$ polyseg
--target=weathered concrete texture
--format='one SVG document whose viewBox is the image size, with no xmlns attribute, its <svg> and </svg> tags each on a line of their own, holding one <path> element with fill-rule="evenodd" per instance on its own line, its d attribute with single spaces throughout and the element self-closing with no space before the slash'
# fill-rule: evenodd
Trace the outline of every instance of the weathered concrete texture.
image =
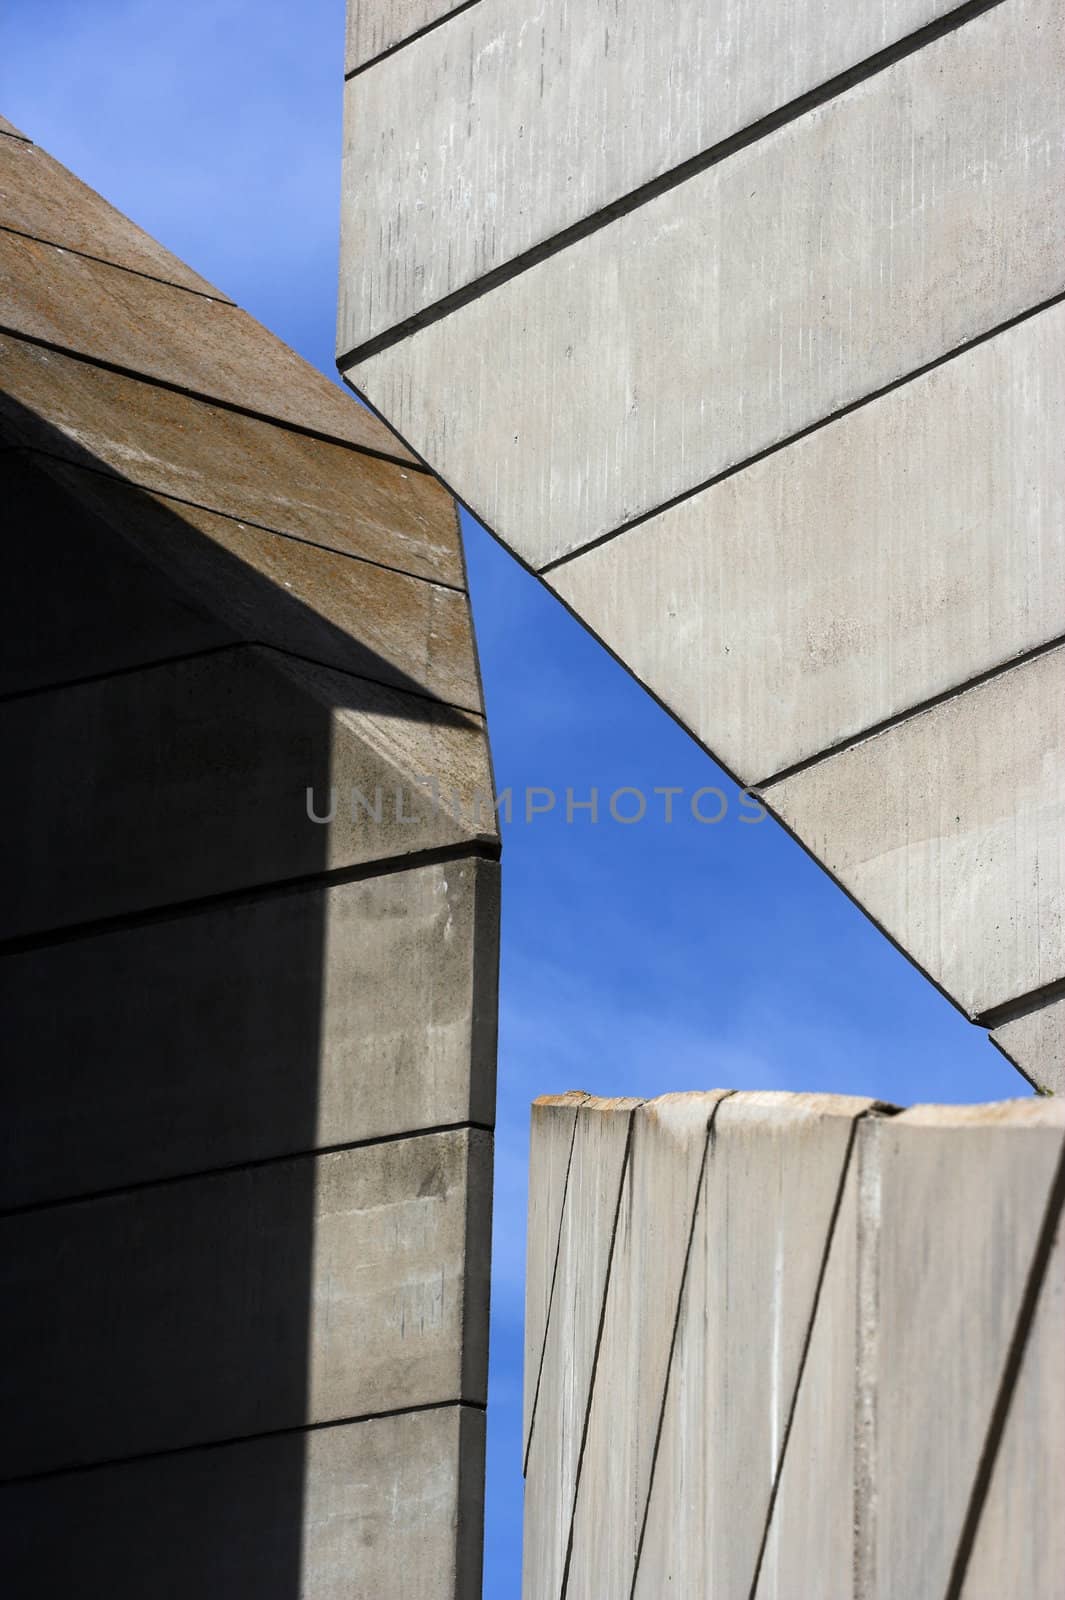
<svg viewBox="0 0 1065 1600">
<path fill-rule="evenodd" d="M 352 370 L 352 381 L 508 546 L 536 568 L 649 511 L 1065 289 L 1065 187 L 1058 59 L 1065 18 L 1054 0 L 1006 0 L 984 15 Z"/>
<path fill-rule="evenodd" d="M 715 1119 L 665 1398 L 661 1439 L 647 1507 L 647 1528 L 633 1594 L 635 1600 L 657 1600 L 663 1593 L 745 1595 L 750 1592 L 807 1332 L 812 1316 L 824 1249 L 856 1118 L 870 1106 L 868 1100 L 752 1092 L 725 1100 Z M 644 1229 L 675 1225 L 677 1219 L 654 1210 L 639 1225 Z M 621 1507 L 610 1519 L 620 1527 L 628 1521 Z M 594 1515 L 595 1496 L 589 1496 L 588 1515 Z"/>
<path fill-rule="evenodd" d="M 711 1122 L 723 1092 L 666 1095 L 637 1109 L 616 1234 L 576 1500 L 566 1596 L 571 1600 L 593 1600 L 630 1593 L 648 1493 L 681 1290 Z M 602 1516 L 605 1497 L 618 1511 L 609 1517 Z M 664 1227 L 648 1222 L 657 1217 L 669 1219 Z"/>
<path fill-rule="evenodd" d="M 1058 306 L 1030 319 L 551 572 L 549 584 L 576 613 L 729 769 L 753 783 L 1065 633 L 1065 361 L 1065 307 Z"/>
<path fill-rule="evenodd" d="M 70 1475 L 0 1490 L 0 1553 L 9 1590 L 24 1600 L 54 1600 L 59 1594 L 107 1594 L 117 1600 L 186 1600 L 195 1593 L 236 1600 L 340 1600 L 400 1593 L 423 1600 L 469 1600 L 480 1594 L 480 1501 L 483 1480 L 484 1414 L 466 1407 L 447 1408 L 297 1433 Z M 292 1527 L 292 1498 L 304 1499 L 302 1526 Z"/>
<path fill-rule="evenodd" d="M 309 1150 L 470 1121 L 490 1125 L 494 1119 L 498 865 L 474 860 L 443 863 L 327 888 L 280 894 L 114 931 L 0 959 L 0 1009 L 4 1014 L 7 1070 L 0 1081 L 0 1121 L 5 1137 L 0 1209 Z"/>
<path fill-rule="evenodd" d="M 37 146 L 17 135 L 24 143 L 0 141 L 0 227 L 64 247 L 225 302 L 228 298 Z M 17 132 L 8 125 L 0 118 L 0 131 Z"/>
<path fill-rule="evenodd" d="M 487 1283 L 491 1204 L 491 1138 L 483 1132 L 453 1131 L 145 1188 L 111 1198 L 25 1213 L 2 1222 L 5 1336 L 19 1361 L 4 1361 L 0 1381 L 5 1418 L 0 1474 L 25 1473 L 451 1400 L 485 1401 L 487 1338 Z"/>
<path fill-rule="evenodd" d="M 1059 1232 L 1035 1313 L 964 1582 L 960 1600 L 1000 1600 L 1006 1595 L 1053 1596 L 1060 1592 L 1065 1565 L 1065 1368 L 1062 1358 L 1062 1331 L 1065 1326 L 1065 1245 Z"/>
<path fill-rule="evenodd" d="M 383 52 L 392 49 L 423 29 L 447 17 L 470 0 L 403 0 L 403 5 L 397 5 L 394 0 L 350 0 L 347 9 L 347 35 L 345 71 L 352 72 Z"/>
<path fill-rule="evenodd" d="M 525 1287 L 525 1341 L 531 1356 L 524 1365 L 523 1412 L 523 1457 L 528 1445 L 559 1251 L 562 1216 L 569 1181 L 578 1107 L 587 1096 L 583 1091 L 571 1091 L 565 1095 L 538 1101 L 530 1153 L 537 1161 L 538 1177 L 535 1188 L 530 1188 Z"/>
<path fill-rule="evenodd" d="M 463 841 L 496 837 L 484 727 L 481 718 L 259 648 L 244 647 L 10 702 L 0 709 L 0 740 L 15 772 L 33 773 L 33 784 L 5 785 L 0 811 L 3 836 L 22 842 L 10 866 L 0 932 L 8 937 L 389 858 Z M 442 803 L 435 807 L 426 778 L 438 779 Z M 332 789 L 336 797 L 335 820 L 326 827 Z M 308 812 L 308 788 L 313 794 L 314 822 Z"/>
<path fill-rule="evenodd" d="M 581 0 L 566 5 L 520 0 L 483 1 L 347 84 L 338 353 L 350 350 L 608 206 L 952 9 L 955 0 L 902 0 L 832 9 L 819 0 L 798 0 L 764 9 L 739 0 L 677 6 L 674 0 Z M 396 117 L 398 106 L 417 107 L 416 116 Z M 366 7 L 348 7 L 354 28 Z"/>
<path fill-rule="evenodd" d="M 1014 668 L 766 789 L 764 798 L 879 923 L 972 1016 L 1058 980 L 1065 969 L 1065 673 L 1065 650 L 1057 649 Z"/>
<path fill-rule="evenodd" d="M 876 1495 L 859 1511 L 857 1558 L 873 1600 L 893 1600 L 900 1595 L 945 1594 L 1031 1263 L 1062 1154 L 1065 1105 L 1033 1100 L 975 1107 L 922 1107 L 862 1130 L 864 1231 L 875 1234 L 875 1266 L 869 1277 L 869 1335 L 858 1365 L 859 1383 L 875 1386 L 875 1409 L 867 1443 Z M 1061 1462 L 1004 1547 L 997 1543 L 1003 1528 L 987 1527 L 986 1546 L 1013 1576 L 998 1593 L 1045 1595 L 1054 1591 L 1026 1588 L 1011 1555 L 1015 1540 L 1042 1546 L 1037 1565 L 1061 1542 L 1031 1515 L 1046 1496 L 1062 1519 Z M 1054 1436 L 1035 1412 L 1035 1429 L 1024 1439 L 1024 1485 L 1031 1486 Z M 1061 1320 L 1055 1327 L 1060 1379 L 1042 1392 L 1047 1405 L 1060 1406 Z M 1042 1307 L 1051 1317 L 1062 1308 L 1059 1289 Z M 1039 1383 L 1038 1357 L 1027 1383 Z M 1024 1428 L 1023 1400 L 1015 1425 Z"/>
<path fill-rule="evenodd" d="M 84 466 L 111 471 L 145 489 L 201 505 L 238 519 L 437 581 L 464 587 L 461 554 L 451 498 L 425 473 L 184 396 L 0 335 L 0 418 L 15 440 Z"/>
<path fill-rule="evenodd" d="M 647 1315 L 619 1367 L 610 1331 L 627 1231 L 650 1259 L 688 1229 L 690 1150 L 677 1146 L 674 1172 L 637 1194 L 637 1128 L 621 1205 L 578 1495 L 568 1582 L 562 1589 L 536 1549 L 527 1560 L 524 1595 L 745 1596 L 763 1600 L 882 1600 L 957 1593 L 950 1579 L 967 1576 L 967 1600 L 1014 1593 L 1052 1599 L 1062 1567 L 1065 1395 L 1060 1357 L 1065 1290 L 1060 1240 L 1049 1253 L 1065 1195 L 1065 1104 L 1036 1098 L 975 1107 L 919 1107 L 898 1116 L 865 1100 L 739 1093 L 722 1101 L 714 1117 L 674 1346 L 664 1384 L 656 1356 L 666 1315 Z M 664 1391 L 664 1410 L 634 1585 L 625 1563 L 642 1509 L 627 1462 L 644 1439 L 646 1403 L 635 1369 Z M 526 1522 L 538 1527 L 557 1491 L 530 1476 L 526 1488 Z M 564 1320 L 581 1278 L 572 1268 L 550 1314 Z M 611 1428 L 612 1456 L 595 1444 L 600 1401 Z M 580 1551 L 594 1541 L 601 1580 L 582 1568 Z M 538 1180 L 538 1111 L 534 1107 L 532 1187 Z M 586 1263 L 597 1260 L 598 1230 L 588 1226 Z M 534 1433 L 546 1424 L 543 1387 Z"/>
<path fill-rule="evenodd" d="M 991 1032 L 991 1039 L 1035 1086 L 1044 1092 L 1065 1095 L 1065 998 L 1052 1001 L 1020 1017 L 1002 1024 Z"/>
<path fill-rule="evenodd" d="M 78 469 L 40 455 L 7 468 L 13 537 L 9 542 L 9 597 L 1 603 L 9 654 L 0 682 L 12 690 L 46 686 L 228 643 L 263 643 L 344 671 L 479 713 L 481 698 L 466 594 L 291 538 L 272 535 L 233 518 L 142 492 L 103 474 Z M 38 573 L 44 544 L 62 576 L 28 617 L 17 572 Z M 454 512 L 440 508 L 449 523 Z"/>
<path fill-rule="evenodd" d="M 379 420 L 240 309 L 53 246 L 0 230 L 0 326 L 67 350 L 156 378 L 176 387 L 397 458 L 410 458 Z"/>
<path fill-rule="evenodd" d="M 857 1162 L 851 1157 L 832 1236 L 786 1448 L 781 1440 L 782 1459 L 754 1600 L 855 1600 L 853 1586 L 855 1485 L 857 1481 L 855 1372 L 857 1356 Z"/>
<path fill-rule="evenodd" d="M 556 1600 L 561 1590 L 586 1411 L 590 1400 L 598 1336 L 613 1247 L 614 1231 L 627 1159 L 632 1114 L 639 1101 L 587 1099 L 579 1110 L 560 1234 L 552 1313 L 547 1327 L 539 1389 L 531 1427 L 526 1474 L 526 1515 L 523 1550 L 523 1592 L 527 1600 Z M 538 1361 L 539 1350 L 528 1355 Z"/>
</svg>

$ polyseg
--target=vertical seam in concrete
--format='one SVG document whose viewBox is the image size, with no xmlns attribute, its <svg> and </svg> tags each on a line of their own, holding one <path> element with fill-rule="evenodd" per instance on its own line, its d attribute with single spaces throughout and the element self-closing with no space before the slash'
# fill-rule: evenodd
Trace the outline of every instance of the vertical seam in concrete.
<svg viewBox="0 0 1065 1600">
<path fill-rule="evenodd" d="M 679 1330 L 680 1320 L 699 1210 L 704 1194 L 709 1154 L 717 1115 L 722 1105 L 738 1091 L 728 1090 L 713 1106 L 707 1124 L 699 1176 L 695 1190 L 689 1223 L 686 1247 L 675 1307 L 668 1358 L 659 1408 L 648 1478 L 648 1484 L 635 1554 L 628 1600 L 633 1600 L 645 1539 L 667 1403 L 674 1356 Z"/>
<path fill-rule="evenodd" d="M 1034 1250 L 981 1453 L 974 1478 L 945 1594 L 945 1600 L 960 1599 L 1005 1428 L 1065 1203 L 1065 1146 L 1063 1142 Z"/>
<path fill-rule="evenodd" d="M 881 1131 L 877 1118 L 869 1118 L 858 1140 L 856 1331 L 853 1514 L 853 1600 L 875 1600 L 876 1534 L 877 1405 L 879 1298 L 879 1256 L 881 1213 Z"/>
<path fill-rule="evenodd" d="M 782 1478 L 789 1443 L 825 1280 L 857 1137 L 859 1123 L 869 1114 L 867 1109 L 852 1119 L 827 1229 L 809 1314 L 801 1348 L 797 1370 L 766 1510 L 763 1528 L 747 1600 L 755 1600 Z"/>
<path fill-rule="evenodd" d="M 585 1404 L 569 1522 L 566 1549 L 559 1600 L 565 1600 L 572 1558 L 576 1514 L 591 1411 L 611 1280 L 615 1246 L 621 1207 L 630 1165 L 635 1114 L 645 1102 L 641 1102 L 629 1112 L 626 1140 L 612 1225 L 610 1244 L 590 1375 Z"/>
<path fill-rule="evenodd" d="M 523 1478 L 527 1477 L 528 1463 L 534 1429 L 547 1342 L 553 1307 L 562 1236 L 568 1197 L 569 1182 L 580 1106 L 578 1103 L 574 1110 L 555 1248 L 536 1382 L 530 1411 L 528 1436 L 525 1442 L 522 1470 Z"/>
</svg>

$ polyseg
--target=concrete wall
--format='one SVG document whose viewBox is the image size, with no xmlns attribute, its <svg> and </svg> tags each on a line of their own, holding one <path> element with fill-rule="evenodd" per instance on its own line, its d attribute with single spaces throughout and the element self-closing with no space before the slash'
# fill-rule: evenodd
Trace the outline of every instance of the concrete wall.
<svg viewBox="0 0 1065 1600">
<path fill-rule="evenodd" d="M 893 1600 L 902 1595 L 968 1600 L 1012 1593 L 1053 1600 L 1065 1569 L 1065 1378 L 1060 1357 L 1065 1328 L 1065 1107 L 1036 1099 L 981 1106 L 890 1108 L 839 1096 L 710 1092 L 634 1103 L 574 1095 L 537 1101 L 532 1116 L 526 1357 L 525 1600 L 718 1595 L 770 1600 Z"/>
<path fill-rule="evenodd" d="M 0 1562 L 5 1593 L 26 1600 L 71 1594 L 321 1600 L 355 1594 L 449 1600 L 479 1595 L 495 1058 L 499 846 L 490 809 L 477 821 L 471 801 L 492 782 L 457 520 L 451 500 L 387 429 L 33 145 L 4 129 L 0 138 L 0 474 L 7 512 L 0 707 L 6 890 L 0 922 L 0 989 L 6 1053 L 2 1085 Z M 463 808 L 433 811 L 424 781 L 432 776 Z M 380 808 L 378 817 L 349 802 L 353 785 Z"/>
<path fill-rule="evenodd" d="M 387 56 L 362 54 L 348 80 L 338 361 L 349 382 L 714 756 L 763 800 L 882 928 L 1042 1088 L 1064 1087 L 1065 722 L 1060 714 L 1065 632 L 1065 393 L 1060 353 L 1065 313 L 1065 22 L 1053 0 L 857 0 L 857 4 L 568 0 L 479 0 L 392 31 Z M 348 0 L 355 37 L 379 22 L 378 4 Z"/>
</svg>

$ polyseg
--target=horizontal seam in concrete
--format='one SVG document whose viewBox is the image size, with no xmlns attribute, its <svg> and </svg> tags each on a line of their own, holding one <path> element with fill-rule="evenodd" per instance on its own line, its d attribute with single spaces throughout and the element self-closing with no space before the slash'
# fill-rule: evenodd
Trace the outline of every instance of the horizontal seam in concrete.
<svg viewBox="0 0 1065 1600">
<path fill-rule="evenodd" d="M 24 343 L 60 354 L 71 360 L 232 413 L 245 416 L 283 431 L 314 439 L 415 472 L 426 470 L 416 461 L 406 460 L 369 446 L 361 445 L 337 435 L 287 420 L 198 390 L 194 390 L 164 378 L 108 361 L 54 341 L 33 335 L 9 325 L 0 323 L 0 333 Z M 312 372 L 329 382 L 316 368 L 310 367 Z M 239 307 L 229 304 L 229 309 L 240 311 Z"/>
<path fill-rule="evenodd" d="M 1065 997 L 1065 975 L 1023 995 L 980 1013 L 973 1020 L 981 1027 L 994 1029 L 1043 1009 Z"/>
<path fill-rule="evenodd" d="M 775 1468 L 753 1574 L 747 1600 L 755 1600 L 781 1484 L 789 1444 L 814 1331 L 817 1315 L 857 1138 L 859 1124 L 874 1111 L 882 1112 L 885 1108 L 869 1107 L 852 1119 L 827 1228 L 810 1310 L 804 1334 L 797 1371 L 784 1428 L 778 1459 Z"/>
<path fill-rule="evenodd" d="M 435 865 L 468 860 L 500 861 L 501 844 L 498 838 L 468 837 L 452 844 L 399 854 L 349 866 L 223 891 L 208 895 L 0 939 L 0 960 L 80 941 L 231 908 L 236 909 L 288 895 L 324 890 Z"/>
<path fill-rule="evenodd" d="M 449 1409 L 464 1409 L 484 1414 L 487 1408 L 484 1402 L 455 1398 L 307 1423 L 216 1439 L 210 1439 L 118 1457 L 67 1464 L 31 1473 L 0 1478 L 0 1488 L 10 1488 L 83 1474 L 179 1457 L 207 1450 L 222 1449 L 289 1437 L 294 1438 L 311 1433 Z"/>
<path fill-rule="evenodd" d="M 758 794 L 801 773 L 818 766 L 851 749 L 870 741 L 899 726 L 915 719 L 942 705 L 957 699 L 993 680 L 1001 677 L 1065 646 L 1065 635 L 1061 635 L 1003 661 L 953 686 L 914 704 L 837 742 L 812 755 L 794 763 L 749 786 L 750 792 Z"/>
<path fill-rule="evenodd" d="M 341 373 L 369 359 L 527 272 L 534 267 L 633 212 L 798 119 L 997 6 L 1004 0 L 970 0 L 965 4 L 877 52 L 742 129 L 673 167 L 481 276 L 337 358 L 337 365 Z"/>
<path fill-rule="evenodd" d="M 345 678 L 379 687 L 406 698 L 447 710 L 455 710 L 484 722 L 484 712 L 479 708 L 446 700 L 425 690 L 399 685 L 387 679 L 373 677 L 260 639 L 249 638 L 234 640 L 194 651 L 137 663 L 81 677 L 0 694 L 0 707 L 26 699 L 67 692 L 78 688 L 157 670 L 239 650 L 260 650 L 330 672 Z"/>
<path fill-rule="evenodd" d="M 451 10 L 427 23 L 419 29 L 399 40 L 357 66 L 345 72 L 344 81 L 349 82 L 376 65 L 435 31 L 450 20 L 478 4 L 481 0 L 464 0 Z"/>
<path fill-rule="evenodd" d="M 605 1323 L 619 1219 L 630 1163 L 635 1117 L 639 1105 L 629 1111 L 625 1146 L 612 1225 L 608 1257 L 587 1392 L 585 1400 L 567 1537 L 559 1600 L 566 1600 L 573 1549 L 576 1516 L 584 1457 L 586 1448 L 600 1352 Z"/>
<path fill-rule="evenodd" d="M 1065 1201 L 1065 1146 L 1063 1142 L 1033 1254 L 975 1475 L 945 1594 L 945 1600 L 960 1600 L 998 1454 L 1037 1310 Z"/>
<path fill-rule="evenodd" d="M 555 1247 L 551 1277 L 535 1386 L 530 1412 L 529 1429 L 523 1453 L 522 1471 L 523 1477 L 527 1477 L 529 1454 L 531 1448 L 542 1377 L 544 1361 L 554 1302 L 556 1282 L 568 1195 L 570 1175 L 580 1107 L 579 1102 L 574 1109 Z"/>
<path fill-rule="evenodd" d="M 15 453 L 57 462 L 81 472 L 89 473 L 121 486 L 180 505 L 207 512 L 242 526 L 400 576 L 460 595 L 468 595 L 468 586 L 454 584 L 327 544 L 300 534 L 286 530 L 197 501 L 139 482 L 103 465 L 90 464 L 59 452 L 47 450 L 37 445 L 11 442 L 0 446 L 0 454 Z M 431 470 L 423 464 L 416 469 L 427 473 Z"/>
<path fill-rule="evenodd" d="M 722 482 L 785 450 L 936 369 L 1065 301 L 1065 291 L 1060 291 L 1047 299 L 990 328 L 888 383 L 829 413 L 803 428 L 684 490 L 569 552 L 531 570 L 543 579 L 549 574 L 707 491 Z"/>
<path fill-rule="evenodd" d="M 648 1483 L 636 1546 L 628 1600 L 634 1599 L 647 1528 L 678 1334 L 700 1204 L 704 1193 L 708 1160 L 718 1112 L 723 1104 L 738 1091 L 728 1090 L 716 1101 L 708 1119 L 698 1179 L 696 1185 L 689 1222 L 685 1252 L 678 1288 L 669 1348 L 648 1474 Z"/>
<path fill-rule="evenodd" d="M 0 1224 L 30 1215 L 100 1202 L 189 1183 L 253 1171 L 299 1161 L 314 1161 L 322 1157 L 461 1131 L 479 1131 L 492 1135 L 495 1126 L 471 1120 L 412 1128 L 385 1134 L 332 1144 L 292 1150 L 216 1166 L 147 1178 L 107 1188 L 18 1204 L 0 1209 Z"/>
<path fill-rule="evenodd" d="M 220 294 L 213 294 L 132 266 L 84 251 L 58 240 L 44 237 L 0 222 L 0 231 L 35 242 L 94 263 L 107 267 L 207 300 L 212 303 L 239 308 L 233 300 Z"/>
</svg>

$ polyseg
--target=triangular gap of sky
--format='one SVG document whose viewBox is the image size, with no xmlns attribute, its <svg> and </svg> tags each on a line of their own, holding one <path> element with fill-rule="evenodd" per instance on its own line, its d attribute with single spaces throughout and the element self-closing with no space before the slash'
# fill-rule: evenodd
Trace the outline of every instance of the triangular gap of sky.
<svg viewBox="0 0 1065 1600">
<path fill-rule="evenodd" d="M 552 788 L 560 798 L 553 813 L 506 825 L 485 1587 L 486 1600 L 516 1600 L 520 1592 L 522 1327 L 528 1107 L 535 1095 L 572 1088 L 643 1095 L 719 1085 L 864 1093 L 895 1102 L 995 1099 L 1028 1092 L 1006 1061 L 928 985 L 773 822 L 740 823 L 735 788 L 580 626 L 470 518 L 463 521 L 498 786 Z M 337 259 L 343 0 L 187 0 L 178 8 L 158 0 L 8 0 L 0 44 L 0 110 L 331 377 Z M 648 818 L 627 826 L 609 819 L 608 796 L 625 785 L 648 794 Z M 694 822 L 686 798 L 705 785 L 722 789 L 729 811 L 717 825 Z M 600 789 L 601 821 L 565 820 L 565 790 L 584 800 L 593 785 Z M 655 786 L 684 789 L 668 826 Z"/>
</svg>

